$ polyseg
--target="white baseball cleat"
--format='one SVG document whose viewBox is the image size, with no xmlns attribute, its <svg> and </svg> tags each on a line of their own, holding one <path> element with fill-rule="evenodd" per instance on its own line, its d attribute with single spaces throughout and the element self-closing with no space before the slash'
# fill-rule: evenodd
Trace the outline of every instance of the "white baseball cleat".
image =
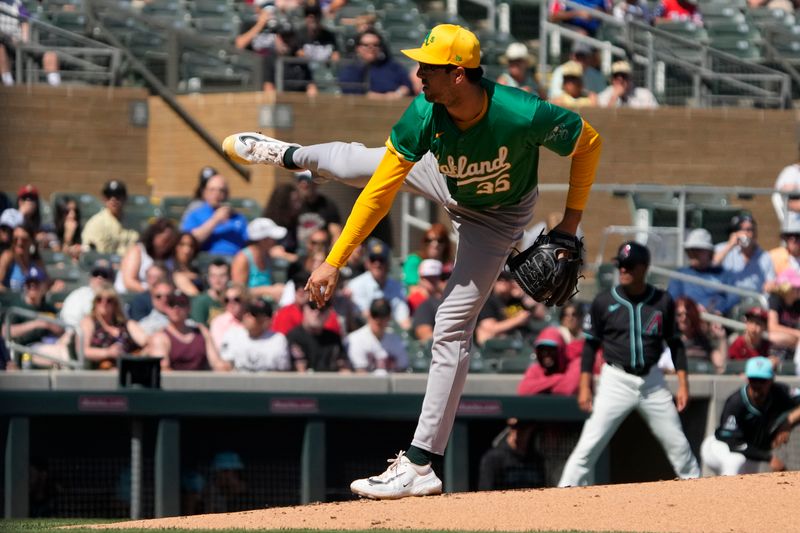
<svg viewBox="0 0 800 533">
<path fill-rule="evenodd" d="M 239 164 L 271 164 L 285 168 L 283 157 L 289 147 L 299 145 L 282 141 L 254 132 L 244 132 L 228 136 L 222 143 L 223 150 L 228 157 Z"/>
<path fill-rule="evenodd" d="M 433 470 L 430 464 L 424 466 L 414 465 L 401 450 L 394 459 L 388 459 L 390 465 L 385 472 L 377 476 L 353 481 L 350 487 L 352 492 L 361 496 L 374 499 L 398 499 L 411 496 L 437 495 L 442 493 L 442 483 Z"/>
</svg>

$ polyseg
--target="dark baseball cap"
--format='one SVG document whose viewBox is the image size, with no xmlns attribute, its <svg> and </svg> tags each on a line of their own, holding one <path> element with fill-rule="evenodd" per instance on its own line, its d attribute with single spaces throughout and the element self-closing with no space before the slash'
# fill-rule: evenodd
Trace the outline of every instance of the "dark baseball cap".
<svg viewBox="0 0 800 533">
<path fill-rule="evenodd" d="M 199 177 L 199 181 L 204 183 L 205 182 L 214 176 L 220 174 L 215 167 L 209 166 L 205 166 L 200 170 Z"/>
<path fill-rule="evenodd" d="M 614 264 L 618 267 L 621 266 L 633 266 L 641 264 L 648 265 L 650 264 L 650 253 L 647 247 L 634 241 L 627 241 L 621 245 L 616 255 L 613 259 Z"/>
<path fill-rule="evenodd" d="M 111 180 L 106 182 L 102 190 L 102 195 L 108 198 L 114 197 L 121 198 L 127 198 L 127 190 L 126 186 L 123 181 L 117 180 Z"/>
<path fill-rule="evenodd" d="M 379 260 L 388 261 L 390 254 L 390 249 L 382 240 L 375 238 L 371 238 L 367 243 L 367 251 L 369 260 L 372 261 Z"/>
<path fill-rule="evenodd" d="M 168 296 L 167 301 L 167 305 L 170 307 L 179 307 L 186 308 L 190 305 L 190 300 L 189 296 L 184 293 L 180 291 L 176 291 Z"/>
<path fill-rule="evenodd" d="M 263 299 L 255 297 L 248 300 L 245 305 L 245 312 L 253 315 L 254 316 L 263 316 L 272 317 L 273 313 L 273 309 L 271 304 Z"/>
</svg>

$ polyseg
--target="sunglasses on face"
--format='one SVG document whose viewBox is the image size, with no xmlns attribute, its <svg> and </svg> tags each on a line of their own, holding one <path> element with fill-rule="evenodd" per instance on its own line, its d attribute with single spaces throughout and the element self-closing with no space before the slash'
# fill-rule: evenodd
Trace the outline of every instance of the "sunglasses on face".
<svg viewBox="0 0 800 533">
<path fill-rule="evenodd" d="M 154 297 L 155 299 L 160 300 L 168 298 L 172 294 L 170 293 L 163 293 L 159 294 L 155 294 Z"/>
<path fill-rule="evenodd" d="M 19 197 L 20 201 L 37 201 L 38 199 L 38 197 L 33 195 L 24 195 Z"/>
<path fill-rule="evenodd" d="M 171 308 L 180 309 L 187 309 L 189 304 L 188 301 L 182 300 L 178 300 L 180 301 L 174 301 L 168 302 L 168 306 Z"/>
<path fill-rule="evenodd" d="M 105 304 L 115 303 L 117 301 L 112 297 L 100 297 L 96 299 L 97 304 L 98 303 Z"/>
<path fill-rule="evenodd" d="M 436 65 L 424 63 L 419 63 L 418 73 L 426 74 L 435 72 L 447 69 L 449 65 Z"/>
<path fill-rule="evenodd" d="M 442 244 L 446 242 L 444 238 L 434 237 L 427 237 L 423 240 L 428 244 L 433 243 L 438 243 Z"/>
<path fill-rule="evenodd" d="M 326 240 L 312 240 L 311 239 L 310 244 L 317 246 L 326 246 L 328 245 L 328 241 Z"/>
<path fill-rule="evenodd" d="M 224 300 L 225 303 L 241 303 L 241 298 L 238 296 L 234 296 L 236 297 L 225 297 Z"/>
</svg>

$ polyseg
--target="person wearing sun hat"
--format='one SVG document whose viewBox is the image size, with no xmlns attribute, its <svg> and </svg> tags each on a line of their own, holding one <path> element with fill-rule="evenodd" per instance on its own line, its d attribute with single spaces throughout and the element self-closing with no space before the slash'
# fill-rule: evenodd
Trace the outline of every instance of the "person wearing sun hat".
<svg viewBox="0 0 800 533">
<path fill-rule="evenodd" d="M 422 93 L 414 98 L 392 129 L 385 147 L 370 148 L 358 143 L 332 142 L 302 147 L 253 132 L 234 133 L 223 141 L 223 150 L 232 160 L 246 164 L 266 164 L 294 170 L 306 169 L 317 175 L 362 188 L 339 238 L 325 261 L 313 271 L 306 286 L 311 301 L 320 307 L 330 301 L 339 282 L 339 270 L 390 209 L 400 188 L 412 191 L 443 207 L 458 230 L 457 256 L 437 313 L 431 348 L 432 356 L 427 388 L 415 433 L 407 452 L 401 452 L 383 474 L 353 481 L 350 489 L 358 495 L 378 499 L 396 499 L 410 496 L 440 494 L 443 485 L 431 466 L 433 459 L 445 453 L 469 367 L 469 354 L 477 318 L 511 252 L 531 220 L 538 196 L 538 167 L 540 146 L 572 160 L 563 218 L 553 230 L 574 237 L 586 206 L 600 156 L 602 141 L 598 133 L 577 113 L 554 105 L 531 94 L 493 82 L 483 77 L 480 42 L 473 32 L 459 25 L 441 24 L 431 29 L 417 48 L 403 49 L 402 53 L 419 64 L 416 75 L 422 81 Z"/>
<path fill-rule="evenodd" d="M 737 475 L 765 471 L 774 451 L 788 442 L 791 429 L 800 422 L 800 395 L 785 384 L 774 382 L 775 375 L 772 363 L 767 357 L 760 356 L 747 359 L 744 373 L 748 383 L 727 397 L 720 419 L 719 425 L 713 434 L 706 437 L 701 446 L 701 454 L 704 466 L 716 475 Z"/>
<path fill-rule="evenodd" d="M 247 227 L 248 244 L 236 254 L 231 264 L 231 280 L 235 283 L 239 283 L 248 288 L 251 295 L 261 297 L 268 297 L 275 301 L 280 299 L 284 287 L 283 283 L 275 283 L 272 273 L 272 259 L 270 253 L 276 242 L 284 238 L 288 232 L 287 228 L 278 225 L 271 219 L 262 217 L 252 220 Z"/>
<path fill-rule="evenodd" d="M 688 265 L 680 268 L 678 272 L 704 280 L 733 286 L 735 281 L 732 274 L 720 266 L 715 266 L 712 262 L 714 250 L 711 234 L 705 228 L 696 228 L 689 233 L 684 242 L 684 247 L 688 260 Z M 679 279 L 671 279 L 667 289 L 674 301 L 683 296 L 689 297 L 708 311 L 726 314 L 739 301 L 739 297 L 718 289 L 704 286 Z"/>
<path fill-rule="evenodd" d="M 520 42 L 512 42 L 508 46 L 504 54 L 499 60 L 501 64 L 506 65 L 507 70 L 500 74 L 496 81 L 500 84 L 518 88 L 525 91 L 543 96 L 536 81 L 534 74 L 530 67 L 536 63 L 535 58 L 530 53 L 526 45 Z"/>
</svg>

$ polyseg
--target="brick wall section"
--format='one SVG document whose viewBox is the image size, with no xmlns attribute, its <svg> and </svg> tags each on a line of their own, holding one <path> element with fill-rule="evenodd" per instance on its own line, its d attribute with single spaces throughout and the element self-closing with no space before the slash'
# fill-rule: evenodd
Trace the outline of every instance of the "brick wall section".
<svg viewBox="0 0 800 533">
<path fill-rule="evenodd" d="M 132 193 L 149 193 L 149 187 L 146 183 L 147 169 L 147 129 L 129 125 L 129 102 L 147 99 L 147 90 L 130 88 L 52 87 L 37 85 L 30 87 L 19 86 L 0 89 L 0 189 L 14 191 L 27 182 L 36 183 L 46 198 L 53 192 L 59 191 L 99 193 L 103 182 L 112 178 L 124 179 Z"/>
<path fill-rule="evenodd" d="M 233 196 L 248 196 L 264 203 L 276 182 L 292 179 L 290 172 L 256 166 L 249 184 L 240 178 L 157 97 L 149 97 L 150 121 L 147 130 L 128 126 L 128 100 L 144 98 L 145 92 L 139 89 L 55 89 L 37 87 L 0 89 L 0 152 L 3 162 L 2 188 L 16 189 L 23 181 L 35 181 L 47 195 L 56 190 L 97 191 L 104 180 L 113 175 L 127 181 L 133 192 L 147 192 L 145 177 L 149 178 L 154 196 L 192 194 L 200 166 L 215 165 L 230 179 Z M 771 187 L 780 168 L 796 159 L 798 112 L 731 109 L 698 110 L 666 107 L 655 111 L 587 110 L 584 115 L 606 139 L 597 183 L 660 183 Z M 283 94 L 278 101 L 293 105 L 294 125 L 291 129 L 264 133 L 304 144 L 337 140 L 359 141 L 372 146 L 381 145 L 408 102 L 373 102 L 362 98 L 321 95 L 311 100 L 300 94 Z M 273 100 L 260 92 L 180 96 L 179 100 L 219 141 L 231 132 L 260 129 L 258 122 L 259 108 Z M 601 229 L 610 224 L 630 224 L 628 203 L 599 191 L 591 196 L 585 220 L 590 256 L 596 255 Z M 761 225 L 761 241 L 769 247 L 777 243 L 777 225 L 769 202 L 764 198 L 739 203 L 754 212 Z M 543 150 L 540 176 L 543 183 L 565 182 L 570 161 Z M 563 208 L 563 194 L 543 193 L 536 215 L 537 221 Z M 343 186 L 329 183 L 324 191 L 340 203 L 345 216 L 357 192 Z"/>
</svg>

